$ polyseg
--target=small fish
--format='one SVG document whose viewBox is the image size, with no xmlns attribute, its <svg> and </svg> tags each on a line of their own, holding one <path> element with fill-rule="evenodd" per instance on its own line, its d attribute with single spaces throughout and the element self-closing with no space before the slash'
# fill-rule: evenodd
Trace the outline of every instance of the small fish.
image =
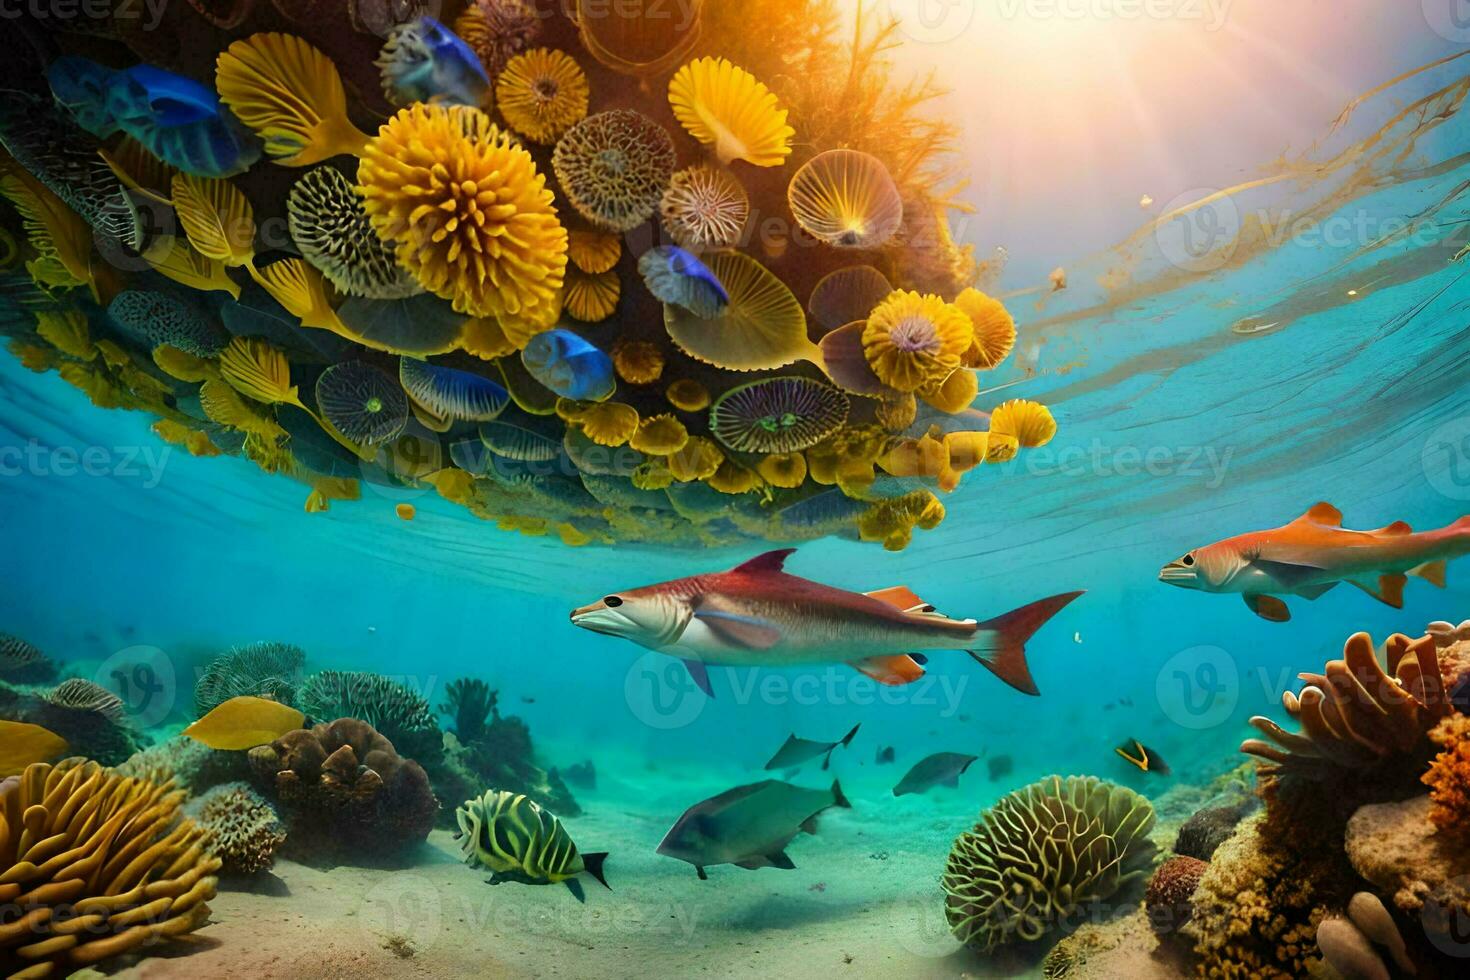
<svg viewBox="0 0 1470 980">
<path fill-rule="evenodd" d="M 406 522 L 410 522 L 414 520 L 416 516 L 416 509 L 413 504 L 404 502 L 396 505 L 395 510 L 396 515 L 402 520 Z"/>
<path fill-rule="evenodd" d="M 21 773 L 32 764 L 49 762 L 61 757 L 68 751 L 69 746 L 65 739 L 45 728 L 36 725 L 14 721 L 0 720 L 0 778 Z"/>
<path fill-rule="evenodd" d="M 692 253 L 677 246 L 657 246 L 644 253 L 639 259 L 639 268 L 647 286 L 654 296 L 664 303 L 684 307 L 703 319 L 717 317 L 729 303 L 729 293 L 711 269 Z"/>
<path fill-rule="evenodd" d="M 1136 739 L 1130 739 L 1114 749 L 1116 753 L 1127 762 L 1146 773 L 1154 773 L 1161 776 L 1171 775 L 1171 769 L 1159 754 Z"/>
<path fill-rule="evenodd" d="M 1394 608 L 1401 608 L 1407 576 L 1413 575 L 1441 588 L 1445 586 L 1447 560 L 1470 554 L 1470 515 L 1440 530 L 1416 533 L 1402 520 L 1372 531 L 1344 530 L 1341 511 L 1329 504 L 1320 502 L 1292 523 L 1273 530 L 1247 533 L 1191 551 L 1160 569 L 1159 580 L 1178 587 L 1212 593 L 1240 593 L 1249 609 L 1270 622 L 1287 622 L 1291 615 L 1280 595 L 1296 595 L 1312 601 L 1342 582 L 1348 582 Z"/>
<path fill-rule="evenodd" d="M 271 743 L 285 734 L 303 727 L 306 719 L 301 711 L 274 701 L 250 696 L 240 696 L 224 702 L 185 729 L 182 734 L 216 750 L 240 751 Z"/>
<path fill-rule="evenodd" d="M 584 401 L 600 401 L 610 396 L 617 386 L 612 360 L 606 353 L 574 332 L 561 327 L 536 334 L 521 352 L 522 364 L 534 379 L 556 394 L 569 399 Z"/>
<path fill-rule="evenodd" d="M 491 98 L 491 82 L 480 60 L 466 42 L 439 21 L 429 16 L 422 17 L 400 25 L 392 31 L 376 63 L 381 72 L 385 96 L 396 105 L 405 106 L 421 102 L 483 107 Z"/>
<path fill-rule="evenodd" d="M 837 781 L 827 790 L 804 789 L 775 779 L 739 786 L 690 807 L 673 825 L 657 848 L 657 853 L 693 864 L 701 881 L 707 879 L 706 867 L 725 863 L 752 870 L 764 867 L 791 869 L 796 867 L 784 850 L 799 832 L 816 833 L 818 815 L 832 807 L 851 808 Z"/>
<path fill-rule="evenodd" d="M 489 869 L 493 873 L 487 883 L 494 885 L 511 882 L 533 885 L 564 884 L 579 902 L 585 902 L 585 894 L 577 876 L 586 872 L 610 890 L 603 871 L 607 853 L 580 853 L 558 818 L 524 795 L 490 789 L 478 799 L 470 800 L 456 810 L 455 816 L 460 832 L 457 836 L 465 864 Z"/>
<path fill-rule="evenodd" d="M 940 752 L 929 756 L 914 765 L 891 791 L 895 797 L 911 794 L 922 794 L 939 785 L 957 789 L 959 777 L 980 757 L 950 752 Z"/>
<path fill-rule="evenodd" d="M 1008 775 L 1014 770 L 1013 758 L 1008 755 L 999 755 L 991 758 L 987 761 L 987 773 L 990 781 L 995 781 Z"/>
<path fill-rule="evenodd" d="M 896 751 L 894 746 L 881 747 L 877 752 L 875 760 L 875 764 L 879 765 L 892 764 L 895 762 Z"/>
<path fill-rule="evenodd" d="M 841 739 L 834 742 L 820 742 L 800 738 L 793 734 L 789 735 L 786 741 L 764 767 L 766 770 L 785 769 L 792 769 L 819 756 L 824 758 L 820 769 L 825 770 L 829 768 L 832 754 L 837 747 L 847 747 L 857 732 L 861 724 L 855 726 Z"/>
<path fill-rule="evenodd" d="M 985 622 L 947 619 L 904 586 L 864 594 L 845 591 L 785 573 L 784 562 L 796 549 L 782 549 L 758 556 L 729 571 L 701 575 L 615 593 L 570 613 L 574 626 L 628 640 L 646 648 L 684 660 L 699 687 L 713 697 L 706 665 L 783 666 L 844 662 L 882 684 L 896 687 L 923 677 L 925 667 L 907 651 L 943 649 L 963 650 L 1014 689 L 1033 696 L 1039 693 L 1026 662 L 1024 644 L 1049 619 L 1083 593 L 1075 592 L 1049 597 Z"/>
</svg>

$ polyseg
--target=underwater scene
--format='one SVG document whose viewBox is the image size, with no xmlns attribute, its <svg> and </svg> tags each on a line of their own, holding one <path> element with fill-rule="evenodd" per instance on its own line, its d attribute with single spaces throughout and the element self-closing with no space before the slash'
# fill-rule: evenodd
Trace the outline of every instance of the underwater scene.
<svg viewBox="0 0 1470 980">
<path fill-rule="evenodd" d="M 1470 10 L 1454 0 L 20 0 L 0 10 L 0 978 L 1128 978 L 1384 980 L 1470 977 Z"/>
</svg>

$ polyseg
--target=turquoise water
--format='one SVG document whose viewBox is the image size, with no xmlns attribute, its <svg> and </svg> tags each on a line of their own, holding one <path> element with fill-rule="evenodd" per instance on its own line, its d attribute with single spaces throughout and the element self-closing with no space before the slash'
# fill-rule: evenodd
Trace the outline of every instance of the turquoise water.
<svg viewBox="0 0 1470 980">
<path fill-rule="evenodd" d="M 617 590 L 729 567 L 766 549 L 758 542 L 723 550 L 588 546 L 504 533 L 432 493 L 365 485 L 363 498 L 315 515 L 303 512 L 304 485 L 266 477 L 243 459 L 194 457 L 155 438 L 144 415 L 101 411 L 52 374 L 34 374 L 0 354 L 0 443 L 8 467 L 0 481 L 0 628 L 53 653 L 72 672 L 114 687 L 138 661 L 165 667 L 146 715 L 162 735 L 192 719 L 195 672 L 221 649 L 271 639 L 305 648 L 310 668 L 382 672 L 438 703 L 451 679 L 478 676 L 500 691 L 502 710 L 528 722 L 546 766 L 593 760 L 617 788 L 577 793 L 595 829 L 622 826 L 640 874 L 694 879 L 686 866 L 650 856 L 678 807 L 753 778 L 789 733 L 829 740 L 861 722 L 861 736 L 833 762 L 857 808 L 943 820 L 950 835 L 1005 792 L 1053 772 L 1099 775 L 1157 797 L 1174 784 L 1202 784 L 1235 765 L 1252 714 L 1283 718 L 1280 695 L 1337 653 L 1350 632 L 1420 634 L 1431 620 L 1461 621 L 1470 609 L 1470 566 L 1451 563 L 1446 590 L 1411 579 L 1401 611 L 1345 586 L 1313 602 L 1291 598 L 1291 623 L 1260 621 L 1237 598 L 1173 590 L 1156 581 L 1159 567 L 1200 544 L 1288 522 L 1320 500 L 1342 509 L 1348 527 L 1375 528 L 1400 519 L 1426 530 L 1470 514 L 1470 263 L 1453 261 L 1470 229 L 1466 119 L 1391 123 L 1397 110 L 1466 76 L 1470 62 L 1450 63 L 1369 100 L 1336 131 L 1331 116 L 1351 95 L 1460 48 L 1407 28 L 1389 50 L 1326 93 L 1280 107 L 1295 135 L 1287 159 L 1324 162 L 1347 150 L 1354 162 L 1229 196 L 1226 205 L 1156 223 L 1132 202 L 1145 189 L 1161 202 L 1273 172 L 1247 139 L 1223 162 L 1216 147 L 1182 151 L 1177 189 L 1114 165 L 1097 178 L 1112 196 L 1102 218 L 1056 187 L 1035 227 L 999 206 L 1010 260 L 997 285 L 1020 322 L 1017 358 L 986 380 L 1051 407 L 1061 429 L 1051 445 L 981 469 L 944 500 L 948 520 L 899 553 L 836 538 L 802 544 L 786 566 L 791 573 L 857 592 L 903 584 L 951 615 L 987 618 L 1051 593 L 1087 590 L 1027 646 L 1041 698 L 1020 696 L 961 654 L 934 654 L 924 683 L 885 691 L 840 664 L 823 670 L 712 668 L 716 697 L 706 700 L 674 662 L 570 625 L 568 612 Z M 938 750 L 982 756 L 957 789 L 896 805 L 887 791 L 909 765 Z M 1268 247 L 1242 246 L 1223 259 L 1183 240 L 1266 214 L 1296 231 Z M 1112 746 L 1137 737 L 1170 761 L 1173 777 L 1146 776 L 1121 762 Z M 1380 126 L 1401 155 L 1356 157 Z M 1090 210 L 1075 249 L 1055 214 Z M 984 213 L 1003 196 L 1000 177 L 969 192 Z M 1067 269 L 1068 289 L 1055 295 L 1035 287 L 1056 264 Z M 967 227 L 982 254 L 1000 243 L 977 221 Z M 988 779 L 987 759 L 1012 758 L 1010 774 Z M 893 745 L 898 764 L 880 768 L 874 754 Z M 400 502 L 418 509 L 412 523 L 394 515 Z M 68 473 L 73 450 L 92 472 Z"/>
</svg>

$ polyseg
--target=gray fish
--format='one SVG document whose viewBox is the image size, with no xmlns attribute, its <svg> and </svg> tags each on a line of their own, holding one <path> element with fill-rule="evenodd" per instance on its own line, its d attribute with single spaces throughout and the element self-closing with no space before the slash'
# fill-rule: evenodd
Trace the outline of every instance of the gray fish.
<svg viewBox="0 0 1470 980">
<path fill-rule="evenodd" d="M 763 867 L 795 868 L 785 849 L 799 832 L 816 833 L 818 815 L 830 807 L 851 807 L 836 780 L 828 790 L 806 789 L 773 779 L 736 787 L 690 807 L 675 823 L 657 848 L 658 853 L 694 864 L 700 880 L 707 879 L 706 866 L 729 864 L 752 870 Z"/>
<path fill-rule="evenodd" d="M 829 768 L 832 754 L 838 746 L 846 747 L 857 733 L 860 724 L 854 726 L 843 738 L 835 742 L 820 742 L 800 738 L 794 734 L 789 735 L 786 741 L 764 767 L 767 770 L 792 769 L 819 756 L 825 756 L 820 769 L 825 770 Z"/>
<path fill-rule="evenodd" d="M 875 764 L 881 765 L 895 763 L 896 748 L 892 746 L 888 746 L 879 749 L 876 755 Z"/>
<path fill-rule="evenodd" d="M 941 752 L 929 756 L 914 765 L 893 789 L 893 795 L 922 794 L 939 784 L 953 789 L 958 786 L 958 778 L 979 756 L 948 752 Z"/>
</svg>

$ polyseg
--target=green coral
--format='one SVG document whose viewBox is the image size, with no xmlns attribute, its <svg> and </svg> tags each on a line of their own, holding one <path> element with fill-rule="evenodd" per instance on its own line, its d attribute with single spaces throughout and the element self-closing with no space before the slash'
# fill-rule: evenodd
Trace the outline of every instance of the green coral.
<svg viewBox="0 0 1470 980">
<path fill-rule="evenodd" d="M 289 644 L 273 642 L 260 642 L 232 648 L 210 662 L 195 685 L 195 705 L 198 716 L 202 717 L 220 704 L 238 696 L 252 696 L 273 700 L 286 705 L 293 705 L 304 673 L 305 653 L 298 647 Z"/>
<path fill-rule="evenodd" d="M 948 921 L 957 939 L 986 954 L 1007 943 L 1038 941 L 1091 904 L 1105 901 L 1150 870 L 1157 849 L 1148 836 L 1156 818 L 1150 802 L 1131 790 L 1090 777 L 1051 776 L 1005 796 L 982 814 L 978 824 L 955 840 L 942 880 Z"/>
<path fill-rule="evenodd" d="M 402 756 L 431 764 L 443 754 L 442 734 L 433 710 L 426 699 L 399 682 L 383 676 L 367 672 L 323 671 L 308 678 L 299 691 L 296 706 L 314 722 L 327 723 L 342 718 L 353 718 L 367 723 L 388 739 Z"/>
</svg>

